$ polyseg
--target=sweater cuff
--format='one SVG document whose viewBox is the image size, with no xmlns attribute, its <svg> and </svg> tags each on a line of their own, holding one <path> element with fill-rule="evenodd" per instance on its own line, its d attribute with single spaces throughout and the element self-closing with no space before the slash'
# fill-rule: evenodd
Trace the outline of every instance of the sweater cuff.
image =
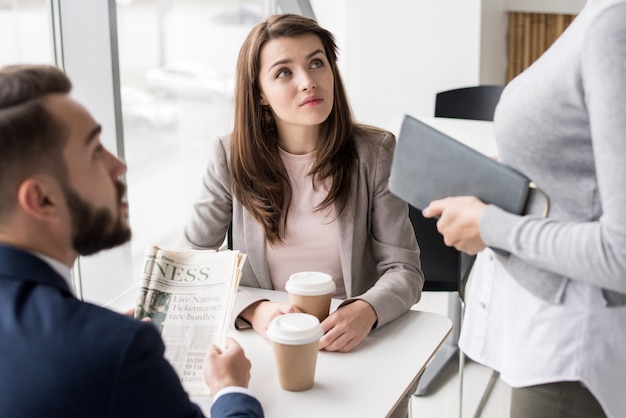
<svg viewBox="0 0 626 418">
<path fill-rule="evenodd" d="M 507 212 L 494 205 L 488 205 L 484 211 L 480 219 L 479 226 L 481 237 L 483 241 L 488 247 L 502 250 L 510 252 L 512 248 L 511 241 L 511 232 L 518 221 L 520 216 Z"/>
</svg>

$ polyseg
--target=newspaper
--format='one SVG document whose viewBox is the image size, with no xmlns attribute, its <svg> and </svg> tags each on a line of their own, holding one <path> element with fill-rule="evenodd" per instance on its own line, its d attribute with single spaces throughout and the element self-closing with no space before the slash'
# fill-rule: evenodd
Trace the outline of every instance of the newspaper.
<svg viewBox="0 0 626 418">
<path fill-rule="evenodd" d="M 219 347 L 224 347 L 237 289 L 241 276 L 241 270 L 246 256 L 238 251 L 221 251 L 188 249 L 166 250 L 153 245 L 146 249 L 140 292 L 135 311 L 135 318 L 151 317 L 153 323 L 160 331 L 166 347 L 165 356 L 175 369 L 186 391 L 192 396 L 210 395 L 210 391 L 203 378 L 202 367 L 206 351 L 210 344 L 215 344 Z"/>
</svg>

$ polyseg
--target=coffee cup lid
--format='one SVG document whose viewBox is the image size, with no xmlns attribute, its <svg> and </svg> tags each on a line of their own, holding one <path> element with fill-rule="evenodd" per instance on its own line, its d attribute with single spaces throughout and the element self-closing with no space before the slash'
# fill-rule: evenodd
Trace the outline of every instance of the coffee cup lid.
<svg viewBox="0 0 626 418">
<path fill-rule="evenodd" d="M 291 274 L 285 285 L 285 290 L 290 293 L 307 296 L 312 296 L 329 294 L 334 292 L 336 288 L 335 282 L 329 274 L 318 272 L 305 271 Z"/>
<path fill-rule="evenodd" d="M 323 335 L 323 329 L 317 317 L 309 314 L 301 313 L 289 313 L 277 317 L 273 319 L 268 328 L 267 334 L 269 339 L 282 344 L 293 345 L 307 344 L 319 340 Z"/>
</svg>

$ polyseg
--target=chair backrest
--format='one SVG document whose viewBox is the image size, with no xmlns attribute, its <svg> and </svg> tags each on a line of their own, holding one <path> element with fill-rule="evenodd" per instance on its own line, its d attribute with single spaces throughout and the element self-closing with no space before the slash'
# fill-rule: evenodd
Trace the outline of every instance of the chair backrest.
<svg viewBox="0 0 626 418">
<path fill-rule="evenodd" d="M 496 85 L 480 85 L 476 86 L 455 89 L 440 92 L 436 94 L 435 107 L 435 117 L 442 117 L 466 119 L 476 120 L 493 121 L 494 114 L 496 106 L 500 98 L 504 86 Z"/>
<path fill-rule="evenodd" d="M 422 216 L 421 211 L 409 205 L 409 217 L 413 226 L 420 248 L 421 267 L 425 278 L 424 291 L 462 291 L 462 281 L 472 264 L 474 258 L 451 247 L 446 246 L 441 235 L 436 229 L 436 219 L 427 219 Z"/>
<path fill-rule="evenodd" d="M 409 205 L 409 215 L 420 247 L 422 268 L 425 278 L 424 290 L 431 291 L 463 291 L 464 279 L 468 273 L 475 258 L 445 245 L 443 238 L 437 230 L 435 219 L 427 219 L 422 216 L 421 211 Z M 500 98 L 504 86 L 496 85 L 482 85 L 477 86 L 454 89 L 437 93 L 435 107 L 435 117 L 443 117 L 476 120 L 492 121 L 496 106 Z"/>
</svg>

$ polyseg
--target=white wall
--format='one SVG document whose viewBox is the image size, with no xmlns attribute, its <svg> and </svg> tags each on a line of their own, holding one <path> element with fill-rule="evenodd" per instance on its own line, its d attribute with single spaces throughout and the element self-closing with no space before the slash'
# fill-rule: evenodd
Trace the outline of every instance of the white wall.
<svg viewBox="0 0 626 418">
<path fill-rule="evenodd" d="M 389 128 L 394 127 L 404 113 L 429 116 L 433 114 L 435 94 L 439 91 L 459 87 L 481 84 L 504 84 L 506 73 L 506 51 L 507 11 L 517 11 L 555 13 L 578 13 L 586 0 L 385 0 L 310 0 L 320 24 L 336 35 L 340 51 L 339 63 L 355 115 L 358 121 Z"/>
<path fill-rule="evenodd" d="M 360 0 L 334 0 L 331 7 L 326 0 L 320 0 L 311 2 L 321 25 L 335 33 L 341 50 L 340 61 L 342 73 L 356 119 L 363 122 L 387 128 L 405 113 L 416 115 L 432 115 L 434 111 L 434 97 L 437 92 L 445 89 L 478 84 L 480 79 L 481 0 L 439 0 L 435 1 L 391 0 L 384 2 Z"/>
<path fill-rule="evenodd" d="M 586 2 L 586 0 L 510 0 L 506 0 L 506 9 L 511 11 L 526 12 L 548 13 L 567 14 L 578 14 Z"/>
<path fill-rule="evenodd" d="M 481 30 L 480 64 L 480 84 L 497 84 L 501 85 L 505 84 L 506 78 L 507 61 L 506 44 L 506 36 L 508 24 L 508 18 L 505 9 L 505 0 L 483 0 L 482 4 L 480 30 Z"/>
</svg>

